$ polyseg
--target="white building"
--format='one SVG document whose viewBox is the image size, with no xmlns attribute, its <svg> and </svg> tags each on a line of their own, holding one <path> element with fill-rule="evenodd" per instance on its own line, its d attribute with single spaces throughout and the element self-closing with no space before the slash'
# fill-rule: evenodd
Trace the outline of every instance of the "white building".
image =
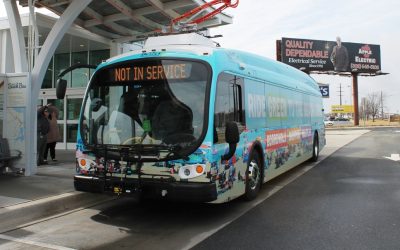
<svg viewBox="0 0 400 250">
<path fill-rule="evenodd" d="M 57 100 L 55 92 L 55 85 L 58 74 L 68 67 L 77 63 L 82 63 L 96 65 L 113 55 L 133 49 L 136 46 L 128 44 L 116 44 L 109 39 L 90 32 L 74 24 L 68 31 L 57 48 L 48 66 L 39 96 L 38 105 L 44 105 L 51 103 L 58 107 L 60 111 L 58 119 L 59 126 L 62 137 L 62 141 L 56 144 L 58 149 L 75 149 L 78 118 L 83 95 L 90 76 L 92 72 L 87 69 L 77 69 L 63 77 L 69 83 L 65 100 Z M 3 17 L 0 21 L 0 73 L 8 73 L 15 72 L 14 65 L 14 58 L 9 24 L 8 19 Z M 39 45 L 43 43 L 57 19 L 36 12 L 36 18 L 39 34 Z M 28 44 L 29 20 L 29 14 L 22 14 L 21 19 L 26 44 Z M 3 134 L 3 121 L 1 120 L 0 125 L 1 126 L 0 133 Z M 3 119 L 3 107 L 0 113 L 0 120 Z M 0 86 L 0 93 L 3 93 L 3 86 Z M 3 99 L 1 94 L 0 103 L 3 104 Z"/>
</svg>

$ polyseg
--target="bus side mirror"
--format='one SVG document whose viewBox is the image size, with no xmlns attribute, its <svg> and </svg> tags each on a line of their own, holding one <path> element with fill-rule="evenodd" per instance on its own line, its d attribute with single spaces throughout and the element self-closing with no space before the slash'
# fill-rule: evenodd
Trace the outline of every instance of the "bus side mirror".
<svg viewBox="0 0 400 250">
<path fill-rule="evenodd" d="M 67 83 L 68 82 L 64 79 L 61 79 L 61 78 L 57 80 L 56 93 L 57 98 L 60 99 L 64 99 L 66 91 Z"/>
<path fill-rule="evenodd" d="M 222 156 L 221 159 L 224 160 L 229 160 L 234 154 L 236 149 L 236 145 L 239 141 L 239 131 L 238 126 L 235 122 L 231 121 L 226 123 L 226 128 L 225 133 L 226 141 L 229 145 L 229 149 L 228 153 Z"/>
</svg>

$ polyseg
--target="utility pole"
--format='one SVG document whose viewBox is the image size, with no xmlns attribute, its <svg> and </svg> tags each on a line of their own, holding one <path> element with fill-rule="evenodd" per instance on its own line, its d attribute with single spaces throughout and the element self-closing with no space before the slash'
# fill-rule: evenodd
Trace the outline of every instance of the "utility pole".
<svg viewBox="0 0 400 250">
<path fill-rule="evenodd" d="M 380 101 L 381 111 L 381 119 L 385 118 L 382 116 L 384 115 L 383 112 L 383 92 L 381 91 Z"/>
<path fill-rule="evenodd" d="M 340 82 L 339 90 L 338 93 L 339 91 L 340 101 L 340 107 L 342 104 L 342 95 L 343 91 L 342 90 L 342 86 Z"/>
<path fill-rule="evenodd" d="M 352 73 L 353 91 L 353 96 L 354 114 L 354 125 L 357 126 L 359 125 L 359 115 L 358 98 L 358 74 L 356 73 Z"/>
</svg>

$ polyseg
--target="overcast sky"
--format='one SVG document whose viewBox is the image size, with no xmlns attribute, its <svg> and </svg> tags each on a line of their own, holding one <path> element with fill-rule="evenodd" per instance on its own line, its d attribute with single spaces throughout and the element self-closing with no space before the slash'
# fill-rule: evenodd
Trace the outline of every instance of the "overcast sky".
<svg viewBox="0 0 400 250">
<path fill-rule="evenodd" d="M 386 111 L 400 113 L 400 70 L 399 66 L 400 56 L 400 0 L 394 0 L 345 0 L 330 1 L 322 0 L 286 0 L 274 1 L 258 0 L 240 0 L 239 7 L 226 11 L 234 17 L 233 24 L 211 30 L 212 35 L 223 34 L 222 38 L 215 39 L 224 47 L 244 50 L 275 59 L 276 55 L 275 42 L 283 37 L 334 41 L 336 37 L 340 36 L 343 42 L 378 44 L 381 48 L 381 57 L 382 71 L 391 74 L 385 76 L 371 77 L 359 77 L 359 100 L 369 94 L 382 91 L 385 97 Z M 330 99 L 324 99 L 325 110 L 330 110 L 330 105 L 339 103 L 339 85 L 342 84 L 342 104 L 352 104 L 351 93 L 352 79 L 348 77 L 317 75 L 311 76 L 319 82 L 330 84 Z M 0 17 L 6 16 L 2 0 L 0 0 Z"/>
<path fill-rule="evenodd" d="M 369 77 L 358 77 L 359 91 L 359 100 L 371 93 L 382 91 L 386 98 L 385 106 L 389 112 L 400 112 L 400 69 L 399 65 L 400 57 L 400 0 L 356 0 L 348 1 L 304 0 L 300 1 L 290 0 L 271 1 L 261 0 L 240 0 L 239 5 L 236 9 L 230 9 L 228 13 L 234 16 L 233 24 L 211 30 L 212 35 L 222 34 L 223 38 L 217 39 L 223 47 L 241 49 L 275 59 L 276 55 L 276 41 L 283 37 L 335 41 L 336 37 L 340 36 L 343 42 L 378 44 L 381 48 L 381 59 L 382 71 L 391 74 L 385 76 Z M 319 82 L 330 84 L 330 99 L 324 99 L 325 110 L 330 110 L 331 104 L 339 104 L 339 87 L 342 83 L 342 104 L 352 104 L 351 94 L 352 88 L 352 78 L 348 77 L 317 75 L 311 76 Z"/>
</svg>

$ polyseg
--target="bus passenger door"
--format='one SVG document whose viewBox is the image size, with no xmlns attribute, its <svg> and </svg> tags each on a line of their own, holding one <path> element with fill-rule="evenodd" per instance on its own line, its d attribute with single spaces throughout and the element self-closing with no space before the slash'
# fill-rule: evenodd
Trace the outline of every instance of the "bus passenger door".
<svg viewBox="0 0 400 250">
<path fill-rule="evenodd" d="M 226 142 L 225 133 L 226 123 L 230 121 L 236 122 L 239 128 L 239 133 L 243 132 L 245 127 L 244 114 L 244 101 L 243 78 L 226 73 L 221 73 L 218 78 L 217 84 L 214 114 L 214 125 L 213 123 L 214 135 L 213 162 L 216 173 L 218 192 L 223 193 L 233 188 L 234 184 L 238 179 L 243 180 L 245 172 L 237 163 L 238 161 L 238 157 L 241 157 L 243 151 L 242 140 L 238 143 L 235 154 L 228 161 L 222 161 L 221 156 L 227 153 L 229 149 L 229 145 Z"/>
</svg>

